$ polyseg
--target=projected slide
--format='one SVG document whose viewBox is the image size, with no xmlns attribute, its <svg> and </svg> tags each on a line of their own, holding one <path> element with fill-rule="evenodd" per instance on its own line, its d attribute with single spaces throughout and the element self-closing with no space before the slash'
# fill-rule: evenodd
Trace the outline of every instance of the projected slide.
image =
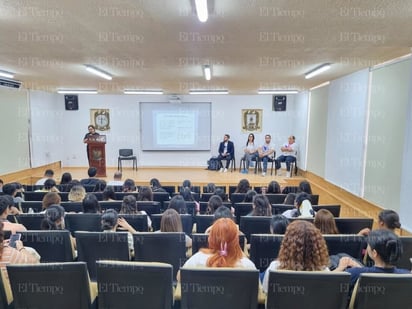
<svg viewBox="0 0 412 309">
<path fill-rule="evenodd" d="M 180 150 L 190 150 L 197 151 L 210 150 L 211 130 L 211 103 L 183 103 L 179 104 L 163 103 L 152 103 L 140 102 L 140 118 L 141 144 L 142 150 L 157 150 L 161 151 Z"/>
</svg>

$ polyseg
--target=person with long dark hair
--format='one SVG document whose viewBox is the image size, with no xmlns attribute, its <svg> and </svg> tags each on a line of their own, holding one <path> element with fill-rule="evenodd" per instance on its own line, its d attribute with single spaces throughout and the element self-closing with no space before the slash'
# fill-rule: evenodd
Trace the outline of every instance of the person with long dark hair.
<svg viewBox="0 0 412 309">
<path fill-rule="evenodd" d="M 244 157 L 245 167 L 241 172 L 245 174 L 247 174 L 250 166 L 251 166 L 252 162 L 256 158 L 258 154 L 257 152 L 258 148 L 255 144 L 254 139 L 255 141 L 255 137 L 253 133 L 248 134 L 248 139 L 246 143 L 246 147 L 244 149 L 244 153 L 245 153 Z"/>
</svg>

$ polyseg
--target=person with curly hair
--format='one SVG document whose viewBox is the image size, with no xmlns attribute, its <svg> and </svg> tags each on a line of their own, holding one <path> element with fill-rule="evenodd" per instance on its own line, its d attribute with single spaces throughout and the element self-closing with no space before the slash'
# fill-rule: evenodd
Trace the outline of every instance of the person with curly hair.
<svg viewBox="0 0 412 309">
<path fill-rule="evenodd" d="M 269 274 L 271 270 L 282 270 L 305 271 L 317 271 L 328 270 L 329 258 L 328 249 L 325 240 L 320 232 L 312 223 L 301 220 L 296 220 L 288 225 L 285 235 L 282 242 L 277 260 L 273 261 L 266 270 L 263 281 L 263 291 L 266 293 L 268 289 Z"/>
<path fill-rule="evenodd" d="M 339 231 L 336 225 L 336 223 L 333 215 L 329 210 L 325 209 L 322 209 L 318 210 L 314 218 L 314 223 L 315 227 L 319 229 L 322 234 L 339 234 Z"/>
<path fill-rule="evenodd" d="M 210 229 L 210 233 L 208 239 L 208 248 L 201 249 L 195 254 L 187 260 L 183 267 L 196 267 L 200 266 L 213 267 L 253 268 L 251 269 L 257 269 L 253 262 L 248 259 L 244 254 L 239 244 L 239 234 L 238 227 L 231 218 L 221 218 L 216 220 Z"/>
</svg>

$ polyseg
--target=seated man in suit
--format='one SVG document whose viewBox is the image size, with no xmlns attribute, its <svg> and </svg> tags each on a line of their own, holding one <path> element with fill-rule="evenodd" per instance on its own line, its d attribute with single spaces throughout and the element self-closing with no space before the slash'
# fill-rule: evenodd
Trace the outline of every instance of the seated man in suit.
<svg viewBox="0 0 412 309">
<path fill-rule="evenodd" d="M 286 162 L 287 176 L 290 177 L 290 172 L 291 174 L 290 167 L 291 163 L 296 161 L 296 156 L 297 146 L 295 142 L 295 136 L 291 135 L 288 139 L 288 143 L 285 143 L 281 148 L 282 154 L 275 160 L 276 170 L 279 170 L 281 167 L 281 162 Z M 280 175 L 280 171 L 278 171 L 276 175 Z"/>
<path fill-rule="evenodd" d="M 219 159 L 221 167 L 220 172 L 226 172 L 229 167 L 230 162 L 234 157 L 234 146 L 233 142 L 228 139 L 230 139 L 230 135 L 225 133 L 223 141 L 220 143 L 218 153 L 219 151 L 218 161 Z M 226 166 L 224 169 L 221 160 L 226 160 Z"/>
</svg>

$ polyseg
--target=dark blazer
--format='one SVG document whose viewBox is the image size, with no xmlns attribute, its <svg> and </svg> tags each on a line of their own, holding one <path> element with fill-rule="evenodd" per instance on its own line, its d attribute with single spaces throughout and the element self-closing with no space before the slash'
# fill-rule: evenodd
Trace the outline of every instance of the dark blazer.
<svg viewBox="0 0 412 309">
<path fill-rule="evenodd" d="M 227 149 L 227 153 L 229 153 L 232 159 L 233 157 L 234 159 L 234 143 L 232 141 L 228 141 Z M 224 142 L 221 142 L 219 146 L 219 150 L 218 150 L 220 155 L 222 155 L 224 151 Z"/>
</svg>

